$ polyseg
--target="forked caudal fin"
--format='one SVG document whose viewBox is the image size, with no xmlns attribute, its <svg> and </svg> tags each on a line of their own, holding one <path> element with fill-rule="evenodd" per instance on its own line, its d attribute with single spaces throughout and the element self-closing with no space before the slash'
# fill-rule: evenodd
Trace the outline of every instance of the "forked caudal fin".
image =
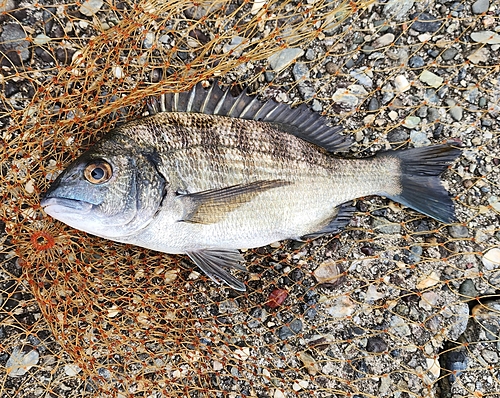
<svg viewBox="0 0 500 398">
<path fill-rule="evenodd" d="M 391 199 L 409 207 L 444 223 L 450 223 L 456 221 L 454 205 L 448 193 L 441 182 L 440 175 L 446 170 L 447 166 L 451 163 L 460 155 L 462 151 L 447 144 L 436 146 L 417 148 L 402 151 L 384 152 L 378 155 L 395 157 L 400 160 L 401 174 L 401 183 L 402 191 L 397 195 L 386 195 Z"/>
</svg>

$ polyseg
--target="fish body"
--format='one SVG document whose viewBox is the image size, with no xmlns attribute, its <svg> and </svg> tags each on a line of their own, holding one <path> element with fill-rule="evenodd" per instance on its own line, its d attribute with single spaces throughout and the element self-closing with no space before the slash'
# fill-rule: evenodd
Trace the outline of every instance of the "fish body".
<svg viewBox="0 0 500 398">
<path fill-rule="evenodd" d="M 258 247 L 284 239 L 307 239 L 339 231 L 347 225 L 353 212 L 351 200 L 368 195 L 381 195 L 389 197 L 444 222 L 453 220 L 455 210 L 438 176 L 459 155 L 460 150 L 447 145 L 387 152 L 365 159 L 350 159 L 331 155 L 349 148 L 349 141 L 339 134 L 339 128 L 329 127 L 324 119 L 303 107 L 295 110 L 273 102 L 261 103 L 243 94 L 235 98 L 216 88 L 206 93 L 198 85 L 193 91 L 163 100 L 169 110 L 122 125 L 111 132 L 71 164 L 55 181 L 41 202 L 46 213 L 73 227 L 98 236 L 167 253 L 187 254 L 209 276 L 216 281 L 221 280 L 238 290 L 245 290 L 245 285 L 227 271 L 231 268 L 242 269 L 242 258 L 237 249 Z"/>
</svg>

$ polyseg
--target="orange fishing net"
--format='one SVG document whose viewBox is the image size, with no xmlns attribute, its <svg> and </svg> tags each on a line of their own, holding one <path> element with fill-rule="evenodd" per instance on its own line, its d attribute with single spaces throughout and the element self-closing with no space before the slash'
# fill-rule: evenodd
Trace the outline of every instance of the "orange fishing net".
<svg viewBox="0 0 500 398">
<path fill-rule="evenodd" d="M 495 1 L 301 1 L 121 1 L 47 2 L 0 0 L 0 114 L 1 136 L 0 200 L 0 391 L 4 397 L 410 397 L 500 397 L 500 301 L 498 296 L 500 275 L 499 86 L 500 7 Z M 196 269 L 188 259 L 114 243 L 76 231 L 44 215 L 39 206 L 40 195 L 71 160 L 117 124 L 147 114 L 150 96 L 182 90 L 212 78 L 281 102 L 307 104 L 343 126 L 356 141 L 351 152 L 362 157 L 383 149 L 428 145 L 451 140 L 464 145 L 464 155 L 442 176 L 457 205 L 458 223 L 445 226 L 382 198 L 366 198 L 357 202 L 358 211 L 345 232 L 307 243 L 287 242 L 244 252 L 250 272 L 237 276 L 246 281 L 248 292 L 240 293 L 214 284 Z"/>
</svg>

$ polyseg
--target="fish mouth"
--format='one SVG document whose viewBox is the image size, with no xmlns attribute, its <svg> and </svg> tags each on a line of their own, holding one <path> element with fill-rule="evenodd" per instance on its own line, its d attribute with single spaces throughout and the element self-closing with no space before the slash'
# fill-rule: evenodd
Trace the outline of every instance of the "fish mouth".
<svg viewBox="0 0 500 398">
<path fill-rule="evenodd" d="M 40 205 L 46 213 L 59 213 L 63 212 L 66 213 L 70 209 L 77 212 L 82 213 L 89 213 L 94 205 L 91 203 L 79 200 L 71 199 L 67 198 L 51 197 L 46 197 L 41 200 Z"/>
</svg>

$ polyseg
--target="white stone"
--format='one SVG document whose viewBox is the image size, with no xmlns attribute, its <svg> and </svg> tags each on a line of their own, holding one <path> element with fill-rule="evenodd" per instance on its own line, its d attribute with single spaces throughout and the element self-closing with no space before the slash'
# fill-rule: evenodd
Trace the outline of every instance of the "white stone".
<svg viewBox="0 0 500 398">
<path fill-rule="evenodd" d="M 102 0 L 86 0 L 81 6 L 79 10 L 81 13 L 87 16 L 92 16 L 99 11 L 104 3 L 104 1 Z"/>
<path fill-rule="evenodd" d="M 78 365 L 74 364 L 65 364 L 64 367 L 65 374 L 70 377 L 74 377 L 75 376 L 79 373 L 81 372 L 81 368 Z"/>
<path fill-rule="evenodd" d="M 51 38 L 44 34 L 40 34 L 36 36 L 35 36 L 33 40 L 33 43 L 38 46 L 41 46 L 46 44 L 50 42 Z"/>
<path fill-rule="evenodd" d="M 34 350 L 29 351 L 28 353 L 24 353 L 20 348 L 15 347 L 5 365 L 6 372 L 8 376 L 13 377 L 21 376 L 25 374 L 34 366 L 38 364 L 39 359 L 39 355 L 38 351 Z"/>
<path fill-rule="evenodd" d="M 404 92 L 408 91 L 411 87 L 411 85 L 407 79 L 404 75 L 399 75 L 395 78 L 394 82 L 396 90 L 401 93 Z"/>
<path fill-rule="evenodd" d="M 307 380 L 296 380 L 293 384 L 292 388 L 293 388 L 294 391 L 299 391 L 308 387 L 309 383 Z"/>
<path fill-rule="evenodd" d="M 417 285 L 417 289 L 421 290 L 434 286 L 440 282 L 440 276 L 435 272 L 437 271 L 432 271 L 430 274 L 424 277 L 419 281 Z"/>
<path fill-rule="evenodd" d="M 279 389 L 275 389 L 273 396 L 273 398 L 286 398 L 286 397 L 285 393 L 281 390 Z"/>
<path fill-rule="evenodd" d="M 433 380 L 435 380 L 439 378 L 440 374 L 441 366 L 440 368 L 439 362 L 437 358 L 426 358 L 427 367 L 427 371 L 433 376 Z"/>
<path fill-rule="evenodd" d="M 379 48 L 384 47 L 390 44 L 394 41 L 395 37 L 395 35 L 391 33 L 388 33 L 384 35 L 375 40 L 372 44 L 372 45 L 375 49 Z"/>
<path fill-rule="evenodd" d="M 486 252 L 483 256 L 481 260 L 483 264 L 485 269 L 489 271 L 499 268 L 500 268 L 500 248 L 493 248 Z"/>
<path fill-rule="evenodd" d="M 476 42 L 487 44 L 500 44 L 500 34 L 487 30 L 489 31 L 484 31 L 474 32 L 470 35 L 472 39 Z"/>
<path fill-rule="evenodd" d="M 241 349 L 236 349 L 234 352 L 234 354 L 235 358 L 236 358 L 243 361 L 247 360 L 250 355 L 250 348 L 248 347 L 244 347 Z"/>
<path fill-rule="evenodd" d="M 441 77 L 427 70 L 424 70 L 421 74 L 419 78 L 419 80 L 427 84 L 432 87 L 436 88 L 440 87 L 443 83 L 444 79 Z"/>
<path fill-rule="evenodd" d="M 114 66 L 112 69 L 112 71 L 114 75 L 117 79 L 122 79 L 124 76 L 124 72 L 122 67 L 118 66 Z"/>
</svg>

